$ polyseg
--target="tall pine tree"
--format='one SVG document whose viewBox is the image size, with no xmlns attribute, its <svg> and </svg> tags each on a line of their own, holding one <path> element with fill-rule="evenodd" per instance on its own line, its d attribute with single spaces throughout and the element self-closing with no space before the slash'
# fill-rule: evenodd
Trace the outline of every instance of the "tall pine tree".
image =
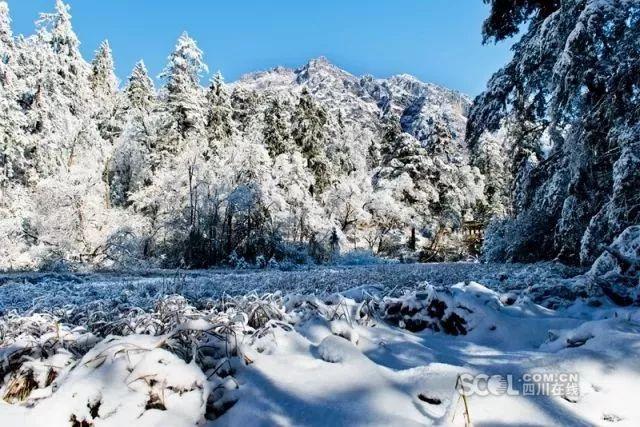
<svg viewBox="0 0 640 427">
<path fill-rule="evenodd" d="M 216 144 L 223 142 L 232 136 L 233 130 L 231 101 L 229 93 L 227 92 L 222 74 L 219 72 L 215 74 L 207 91 L 206 100 L 206 131 L 209 144 L 209 153 L 212 154 L 216 151 Z"/>
<path fill-rule="evenodd" d="M 141 112 L 150 113 L 154 107 L 156 94 L 152 79 L 149 77 L 147 69 L 143 61 L 141 59 L 135 66 L 129 78 L 126 86 L 124 90 L 126 98 L 126 108 Z"/>
<path fill-rule="evenodd" d="M 194 140 L 202 136 L 204 132 L 205 117 L 204 102 L 200 82 L 200 77 L 209 70 L 203 61 L 203 54 L 195 42 L 187 33 L 183 33 L 180 37 L 173 52 L 169 57 L 169 62 L 160 76 L 166 83 L 163 99 L 162 132 L 158 149 L 168 153 L 178 153 L 188 140 Z"/>
<path fill-rule="evenodd" d="M 281 101 L 275 96 L 270 102 L 268 107 L 265 111 L 264 116 L 264 126 L 263 133 L 264 143 L 271 157 L 274 158 L 282 154 L 287 153 L 292 151 L 291 135 L 288 123 L 284 114 L 284 108 Z"/>
<path fill-rule="evenodd" d="M 89 76 L 89 81 L 96 103 L 94 103 L 96 111 L 98 129 L 104 139 L 112 143 L 121 134 L 123 124 L 121 118 L 117 113 L 118 101 L 118 87 L 119 83 L 114 70 L 114 63 L 111 50 L 108 41 L 104 41 L 96 52 L 95 56 L 91 64 L 91 72 Z"/>
<path fill-rule="evenodd" d="M 44 41 L 48 43 L 53 51 L 61 56 L 68 56 L 75 60 L 80 57 L 79 46 L 80 42 L 72 27 L 70 11 L 70 6 L 64 3 L 63 0 L 56 0 L 55 9 L 55 13 L 42 13 L 37 23 L 39 30 L 39 35 Z"/>
<path fill-rule="evenodd" d="M 25 183 L 27 170 L 27 160 L 25 156 L 24 137 L 22 128 L 25 124 L 22 112 L 17 101 L 19 88 L 14 69 L 15 67 L 14 60 L 15 48 L 8 5 L 5 1 L 0 1 L 0 128 L 0 197 L 4 188 L 11 181 L 19 180 Z"/>
<path fill-rule="evenodd" d="M 311 169 L 315 177 L 315 185 L 310 187 L 310 192 L 314 195 L 320 195 L 331 182 L 330 165 L 325 150 L 328 138 L 325 126 L 327 123 L 327 114 L 325 110 L 316 103 L 305 87 L 301 93 L 300 98 L 293 115 L 293 127 L 292 136 L 295 143 L 302 154 L 307 160 L 308 167 Z"/>
<path fill-rule="evenodd" d="M 143 62 L 139 61 L 135 66 L 124 90 L 124 98 L 121 110 L 124 122 L 122 135 L 117 144 L 112 157 L 107 165 L 106 178 L 109 188 L 109 196 L 112 204 L 116 206 L 129 206 L 131 195 L 143 187 L 150 184 L 155 167 L 159 161 L 155 157 L 157 153 L 155 148 L 156 132 L 153 119 L 155 100 L 155 89 Z"/>
<path fill-rule="evenodd" d="M 30 136 L 33 140 L 34 151 L 33 156 L 36 160 L 38 172 L 44 174 L 57 171 L 62 167 L 69 167 L 75 163 L 78 152 L 91 145 L 98 147 L 94 138 L 95 126 L 91 121 L 93 96 L 89 83 L 90 68 L 80 54 L 78 38 L 72 27 L 70 9 L 62 0 L 56 0 L 55 12 L 42 14 L 37 23 L 38 30 L 36 39 L 27 41 L 27 48 L 33 53 L 25 59 L 27 69 L 25 73 L 26 83 L 32 90 L 33 97 L 29 103 L 28 115 L 31 129 Z"/>
<path fill-rule="evenodd" d="M 12 52 L 14 48 L 14 44 L 13 34 L 11 26 L 11 21 L 8 4 L 4 1 L 0 1 L 0 66 L 8 64 Z"/>
<path fill-rule="evenodd" d="M 91 65 L 90 85 L 99 103 L 112 102 L 118 90 L 119 83 L 114 70 L 114 63 L 110 46 L 108 41 L 104 41 L 96 52 L 94 59 Z"/>
</svg>

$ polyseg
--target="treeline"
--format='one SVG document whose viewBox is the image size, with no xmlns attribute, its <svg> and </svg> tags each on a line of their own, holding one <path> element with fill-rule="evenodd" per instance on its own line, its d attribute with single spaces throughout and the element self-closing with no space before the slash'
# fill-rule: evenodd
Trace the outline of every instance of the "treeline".
<svg viewBox="0 0 640 427">
<path fill-rule="evenodd" d="M 183 33 L 160 76 L 163 85 L 157 89 L 141 61 L 123 83 L 114 74 L 114 62 L 108 42 L 102 43 L 90 64 L 81 57 L 68 6 L 57 0 L 54 13 L 41 14 L 34 36 L 13 36 L 7 3 L 0 1 L 0 195 L 0 268 L 42 268 L 85 264 L 104 267 L 151 265 L 199 268 L 220 265 L 331 262 L 347 251 L 366 250 L 380 256 L 419 260 L 461 259 L 470 253 L 461 231 L 464 221 L 502 209 L 501 201 L 489 203 L 484 193 L 485 177 L 471 162 L 458 130 L 465 118 L 457 113 L 441 114 L 442 105 L 425 105 L 424 84 L 399 78 L 400 89 L 365 77 L 346 91 L 356 109 L 380 111 L 368 116 L 347 112 L 343 104 L 319 99 L 312 91 L 312 82 L 292 85 L 284 90 L 258 90 L 241 82 L 229 86 L 217 72 L 205 88 L 200 84 L 208 69 L 195 41 Z M 417 90 L 415 105 L 398 107 L 392 101 L 395 90 Z M 316 60 L 318 71 L 304 70 L 309 79 L 312 73 L 337 73 L 329 64 Z"/>
</svg>

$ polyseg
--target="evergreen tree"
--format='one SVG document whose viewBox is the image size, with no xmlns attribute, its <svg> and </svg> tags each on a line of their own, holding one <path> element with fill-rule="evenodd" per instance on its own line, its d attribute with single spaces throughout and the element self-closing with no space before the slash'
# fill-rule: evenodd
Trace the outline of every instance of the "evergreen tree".
<svg viewBox="0 0 640 427">
<path fill-rule="evenodd" d="M 327 123 L 327 112 L 315 102 L 305 87 L 302 92 L 297 106 L 292 119 L 293 123 L 292 137 L 295 143 L 302 154 L 307 160 L 308 165 L 315 177 L 315 185 L 309 189 L 312 194 L 321 194 L 330 183 L 331 179 L 329 159 L 326 158 L 325 148 L 328 139 L 325 126 Z"/>
<path fill-rule="evenodd" d="M 427 150 L 433 156 L 446 156 L 448 161 L 454 160 L 451 156 L 455 155 L 455 151 L 459 148 L 453 144 L 453 139 L 449 130 L 442 122 L 436 121 L 433 125 L 430 133 L 426 137 L 424 143 Z"/>
<path fill-rule="evenodd" d="M 25 106 L 30 129 L 29 137 L 33 149 L 30 155 L 39 174 L 44 175 L 61 170 L 60 167 L 69 167 L 74 164 L 80 151 L 86 148 L 99 149 L 101 140 L 99 135 L 95 136 L 96 124 L 91 120 L 93 95 L 89 83 L 90 68 L 80 54 L 78 38 L 73 30 L 68 6 L 60 0 L 56 0 L 55 12 L 43 14 L 37 23 L 38 28 L 37 37 L 26 41 L 24 48 L 31 54 L 24 57 L 22 74 L 29 89 L 29 94 Z"/>
<path fill-rule="evenodd" d="M 335 125 L 336 132 L 331 139 L 332 140 L 327 154 L 333 164 L 337 165 L 336 169 L 340 174 L 347 175 L 357 172 L 356 159 L 354 159 L 355 153 L 350 149 L 349 142 L 349 138 L 353 136 L 347 134 L 347 128 L 342 110 L 339 108 Z"/>
<path fill-rule="evenodd" d="M 128 206 L 131 202 L 131 195 L 145 186 L 151 184 L 153 171 L 158 162 L 155 158 L 156 152 L 154 144 L 155 140 L 155 132 L 153 120 L 153 112 L 155 101 L 155 89 L 143 62 L 139 61 L 135 66 L 124 89 L 125 101 L 122 110 L 124 117 L 123 131 L 112 156 L 107 166 L 106 177 L 109 188 L 109 196 L 112 204 L 116 206 Z"/>
<path fill-rule="evenodd" d="M 119 83 L 114 70 L 114 63 L 111 50 L 108 41 L 104 41 L 96 52 L 94 59 L 92 62 L 90 80 L 91 87 L 100 104 L 107 103 L 112 103 L 116 95 Z"/>
<path fill-rule="evenodd" d="M 141 116 L 136 117 L 127 122 L 105 172 L 109 190 L 108 196 L 113 206 L 129 206 L 131 202 L 131 195 L 145 186 L 150 185 L 152 181 L 152 159 L 153 153 L 149 148 L 151 138 Z"/>
<path fill-rule="evenodd" d="M 590 263 L 601 253 L 603 244 L 608 244 L 627 227 L 640 222 L 640 206 L 635 189 L 640 183 L 637 137 L 640 106 L 637 89 L 640 85 L 640 61 L 628 59 L 640 57 L 640 10 L 635 2 L 582 0 L 550 1 L 530 0 L 518 2 L 493 1 L 491 14 L 484 26 L 485 41 L 498 40 L 514 35 L 523 24 L 528 23 L 527 31 L 515 46 L 513 59 L 492 77 L 485 92 L 476 98 L 470 114 L 467 139 L 476 152 L 484 132 L 494 132 L 508 120 L 508 137 L 514 144 L 514 176 L 513 218 L 494 230 L 496 234 L 515 236 L 503 245 L 509 249 L 493 251 L 508 259 L 525 261 L 553 258 L 575 263 Z M 489 239 L 494 244 L 502 239 Z"/>
<path fill-rule="evenodd" d="M 70 7 L 61 0 L 56 0 L 55 9 L 55 13 L 42 13 L 37 23 L 39 30 L 39 35 L 43 41 L 49 44 L 51 48 L 54 52 L 62 57 L 67 56 L 76 59 L 80 57 L 79 46 L 80 43 L 77 36 L 73 30 L 71 22 Z"/>
<path fill-rule="evenodd" d="M 189 37 L 187 33 L 183 33 L 178 40 L 174 52 L 170 55 L 168 63 L 160 77 L 165 80 L 163 114 L 161 125 L 163 129 L 159 149 L 169 153 L 177 153 L 188 139 L 194 139 L 203 134 L 205 118 L 204 103 L 200 83 L 200 77 L 209 70 L 203 61 L 203 54 L 193 39 Z"/>
<path fill-rule="evenodd" d="M 12 62 L 15 46 L 11 25 L 11 20 L 7 3 L 3 1 L 0 1 L 0 86 L 5 87 L 15 84 L 11 81 L 14 77 L 14 72 Z"/>
<path fill-rule="evenodd" d="M 25 182 L 28 168 L 27 161 L 25 157 L 24 148 L 25 141 L 22 128 L 25 124 L 22 112 L 17 101 L 19 88 L 16 76 L 14 71 L 15 65 L 13 56 L 15 48 L 8 6 L 3 0 L 0 4 L 0 128 L 0 195 L 4 194 L 1 190 L 8 185 L 9 181 L 20 181 Z"/>
<path fill-rule="evenodd" d="M 403 132 L 401 128 L 398 116 L 391 116 L 386 123 L 380 151 L 382 167 L 378 173 L 378 177 L 387 178 L 396 178 L 405 173 L 414 181 L 418 181 L 429 178 L 427 167 L 430 163 L 427 159 L 427 152 L 416 139 Z"/>
<path fill-rule="evenodd" d="M 458 193 L 460 186 L 468 177 L 468 158 L 462 158 L 463 149 L 455 143 L 447 126 L 442 121 L 435 121 L 433 125 L 423 142 L 427 154 L 432 161 L 433 168 L 429 173 L 433 185 L 438 194 L 438 198 L 430 205 L 431 212 L 435 215 L 454 220 L 455 225 L 460 225 L 466 209 L 473 207 L 460 199 L 462 195 Z"/>
<path fill-rule="evenodd" d="M 231 137 L 233 132 L 232 121 L 232 111 L 230 97 L 225 87 L 224 81 L 221 73 L 219 71 L 212 80 L 206 96 L 207 104 L 206 130 L 209 143 L 209 150 L 215 153 L 215 144 L 226 140 Z"/>
<path fill-rule="evenodd" d="M 479 219 L 485 221 L 495 218 L 503 218 L 509 213 L 512 202 L 511 195 L 513 180 L 512 162 L 510 157 L 512 150 L 509 138 L 505 134 L 506 124 L 501 131 L 495 134 L 486 132 L 480 137 L 472 157 L 472 164 L 478 168 L 484 177 L 486 204 L 479 206 Z"/>
<path fill-rule="evenodd" d="M 498 41 L 517 34 L 521 25 L 530 19 L 533 19 L 538 22 L 549 16 L 553 12 L 558 9 L 561 0 L 518 0 L 514 1 L 506 0 L 482 0 L 486 3 L 491 3 L 491 11 L 483 26 L 483 34 L 485 42 L 493 38 Z"/>
<path fill-rule="evenodd" d="M 269 153 L 272 158 L 285 153 L 290 153 L 293 149 L 291 141 L 291 137 L 288 123 L 284 114 L 284 108 L 280 100 L 274 96 L 264 114 L 264 128 L 263 133 L 264 143 Z"/>
<path fill-rule="evenodd" d="M 231 96 L 231 102 L 233 110 L 232 118 L 238 125 L 239 131 L 246 133 L 250 132 L 253 124 L 257 118 L 257 109 L 259 100 L 259 96 L 256 92 L 240 87 L 235 87 Z"/>
<path fill-rule="evenodd" d="M 144 62 L 141 59 L 135 66 L 129 78 L 126 86 L 124 90 L 127 100 L 127 109 L 132 109 L 139 112 L 149 113 L 153 109 L 155 102 L 155 90 L 153 82 L 149 76 Z"/>
<path fill-rule="evenodd" d="M 0 86 L 5 90 L 0 96 L 5 95 L 9 100 L 9 95 L 6 91 L 15 86 L 15 74 L 13 57 L 15 49 L 15 45 L 11 25 L 11 20 L 7 3 L 3 1 L 0 1 Z"/>
<path fill-rule="evenodd" d="M 13 85 L 11 79 L 4 83 L 0 83 L 1 92 L 0 97 L 0 188 L 4 187 L 8 181 L 16 181 L 26 184 L 30 167 L 26 152 L 26 139 L 22 130 L 26 123 L 24 116 L 16 100 L 16 92 L 17 88 Z"/>
<path fill-rule="evenodd" d="M 13 34 L 11 26 L 11 19 L 9 13 L 9 7 L 5 1 L 0 1 L 0 66 L 4 64 L 5 66 L 9 61 L 11 52 L 13 51 L 15 43 L 14 44 Z"/>
<path fill-rule="evenodd" d="M 104 139 L 112 143 L 119 136 L 122 131 L 123 121 L 117 110 L 118 105 L 118 87 L 119 83 L 114 70 L 114 63 L 110 47 L 108 42 L 104 41 L 96 52 L 94 59 L 91 65 L 91 73 L 89 76 L 89 81 L 95 100 L 97 123 L 98 129 Z"/>
</svg>

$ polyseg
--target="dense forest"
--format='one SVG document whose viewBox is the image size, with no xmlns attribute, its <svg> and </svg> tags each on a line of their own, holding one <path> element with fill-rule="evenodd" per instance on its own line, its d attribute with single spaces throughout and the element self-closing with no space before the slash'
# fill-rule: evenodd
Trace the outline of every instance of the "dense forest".
<svg viewBox="0 0 640 427">
<path fill-rule="evenodd" d="M 485 92 L 476 99 L 471 110 L 467 138 L 473 151 L 482 150 L 479 138 L 487 130 L 506 129 L 509 163 L 513 180 L 510 189 L 510 216 L 491 225 L 485 244 L 485 254 L 488 259 L 529 261 L 556 258 L 564 262 L 589 264 L 627 227 L 640 223 L 640 3 L 632 0 L 573 0 L 551 1 L 529 0 L 516 2 L 492 0 L 492 14 L 484 23 L 484 41 L 497 41 L 515 35 L 526 23 L 529 27 L 515 46 L 513 59 L 492 77 Z M 490 174 L 491 166 L 478 165 L 482 171 Z"/>
<path fill-rule="evenodd" d="M 250 264 L 328 262 L 349 251 L 365 250 L 386 257 L 433 260 L 458 259 L 470 253 L 462 227 L 486 207 L 484 179 L 478 167 L 472 166 L 464 138 L 469 99 L 458 93 L 402 75 L 386 80 L 354 76 L 320 58 L 294 71 L 280 68 L 247 76 L 230 85 L 216 72 L 204 88 L 201 84 L 209 70 L 199 47 L 186 33 L 180 37 L 161 75 L 158 89 L 141 61 L 122 84 L 114 74 L 114 59 L 108 43 L 102 43 L 90 64 L 81 57 L 68 6 L 57 0 L 55 12 L 41 15 L 35 36 L 13 37 L 6 2 L 0 8 L 2 84 L 1 175 L 0 263 L 4 269 L 69 267 L 73 265 L 195 267 Z"/>
<path fill-rule="evenodd" d="M 295 70 L 280 68 L 248 75 L 229 85 L 218 72 L 203 86 L 209 70 L 195 41 L 185 33 L 178 40 L 156 87 L 141 60 L 122 83 L 114 74 L 114 59 L 107 41 L 101 45 L 90 62 L 83 60 L 67 4 L 57 0 L 54 12 L 42 14 L 33 36 L 13 36 L 7 3 L 0 2 L 0 251 L 0 269 L 65 268 L 84 265 L 110 268 L 148 266 L 199 268 L 220 265 L 333 262 L 348 252 L 365 250 L 378 256 L 409 260 L 434 261 L 462 259 L 479 254 L 479 232 L 488 225 L 482 255 L 486 260 L 523 261 L 550 259 L 589 264 L 627 227 L 640 222 L 638 125 L 639 103 L 639 63 L 638 6 L 632 1 L 492 2 L 492 13 L 484 25 L 485 42 L 499 41 L 526 28 L 510 62 L 493 76 L 484 92 L 473 103 L 464 95 L 403 75 L 383 79 L 353 76 L 320 57 Z"/>
</svg>

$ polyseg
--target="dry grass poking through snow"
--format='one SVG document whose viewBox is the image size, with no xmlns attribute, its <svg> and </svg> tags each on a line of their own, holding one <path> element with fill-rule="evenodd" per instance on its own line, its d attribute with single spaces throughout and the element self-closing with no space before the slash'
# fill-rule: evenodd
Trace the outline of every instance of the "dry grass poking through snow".
<svg viewBox="0 0 640 427">
<path fill-rule="evenodd" d="M 235 403 L 238 383 L 233 377 L 238 368 L 253 363 L 243 350 L 270 335 L 277 329 L 289 331 L 301 317 L 319 315 L 329 320 L 340 319 L 345 323 L 342 334 L 349 334 L 351 322 L 367 322 L 370 317 L 371 301 L 363 302 L 355 310 L 339 300 L 331 300 L 274 293 L 221 299 L 197 310 L 183 297 L 175 295 L 159 300 L 152 311 L 133 309 L 123 313 L 110 312 L 76 313 L 80 308 L 63 313 L 66 320 L 82 318 L 86 324 L 74 326 L 51 314 L 35 314 L 24 317 L 11 312 L 0 321 L 1 358 L 0 377 L 0 394 L 6 403 L 32 408 L 37 414 L 46 408 L 50 420 L 71 420 L 73 425 L 91 425 L 98 420 L 149 422 L 158 418 L 161 410 L 164 423 L 176 416 L 171 425 L 193 425 L 203 416 L 208 419 L 216 419 Z"/>
<path fill-rule="evenodd" d="M 418 425 L 448 422 L 459 413 L 454 383 L 461 372 L 521 372 L 525 370 L 556 369 L 580 371 L 588 392 L 577 401 L 550 397 L 542 402 L 485 398 L 468 401 L 475 421 L 516 423 L 525 416 L 541 425 L 578 422 L 595 423 L 605 420 L 640 421 L 625 398 L 640 378 L 640 364 L 624 358 L 640 354 L 640 316 L 637 309 L 594 308 L 583 302 L 559 313 L 534 304 L 525 293 L 497 293 L 475 283 L 462 283 L 449 288 L 438 288 L 425 284 L 388 290 L 366 287 L 319 295 L 273 292 L 199 301 L 196 307 L 180 295 L 164 296 L 149 310 L 105 304 L 93 312 L 82 306 L 35 314 L 6 313 L 0 320 L 0 425 L 94 426 L 155 425 L 190 426 L 206 424 L 237 425 L 253 422 L 263 425 L 317 425 L 338 424 L 361 425 Z M 495 419 L 497 411 L 507 404 L 511 409 Z"/>
</svg>

